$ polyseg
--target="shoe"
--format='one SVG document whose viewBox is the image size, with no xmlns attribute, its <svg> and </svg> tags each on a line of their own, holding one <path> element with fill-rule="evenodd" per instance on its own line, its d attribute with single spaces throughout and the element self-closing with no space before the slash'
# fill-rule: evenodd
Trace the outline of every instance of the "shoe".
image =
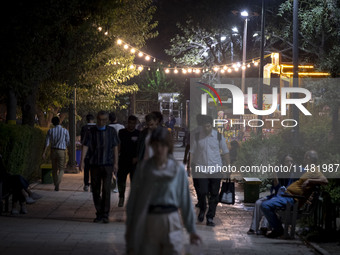
<svg viewBox="0 0 340 255">
<path fill-rule="evenodd" d="M 25 205 L 21 205 L 20 215 L 21 214 L 27 214 L 28 213 L 27 209 Z"/>
<path fill-rule="evenodd" d="M 268 230 L 267 228 L 260 228 L 260 230 L 255 233 L 258 235 L 266 235 Z"/>
<path fill-rule="evenodd" d="M 209 226 L 214 227 L 215 226 L 215 222 L 214 224 L 213 219 L 209 218 L 207 218 L 207 220 L 206 225 Z"/>
<path fill-rule="evenodd" d="M 95 223 L 99 223 L 103 221 L 103 218 L 101 216 L 97 216 L 93 221 Z"/>
<path fill-rule="evenodd" d="M 114 194 L 115 193 L 118 193 L 118 191 L 119 193 L 118 188 L 117 188 L 113 189 Z"/>
<path fill-rule="evenodd" d="M 11 215 L 19 215 L 19 210 L 15 208 L 14 207 L 11 211 Z"/>
<path fill-rule="evenodd" d="M 87 185 L 85 185 L 83 189 L 83 190 L 87 192 L 89 190 L 89 186 Z"/>
<path fill-rule="evenodd" d="M 27 198 L 25 199 L 27 204 L 32 204 L 36 202 L 33 198 L 29 197 L 25 197 Z"/>
<path fill-rule="evenodd" d="M 199 215 L 198 213 L 198 218 L 197 218 L 199 222 L 203 222 L 204 218 L 205 212 L 204 210 L 200 210 Z"/>
<path fill-rule="evenodd" d="M 110 222 L 109 221 L 108 217 L 104 217 L 102 220 L 102 222 L 106 224 Z"/>
<path fill-rule="evenodd" d="M 124 205 L 124 198 L 119 198 L 118 208 L 119 207 L 123 207 Z"/>
<path fill-rule="evenodd" d="M 59 185 L 56 185 L 55 187 L 55 191 L 59 191 Z"/>
<path fill-rule="evenodd" d="M 247 232 L 248 235 L 252 235 L 256 233 L 255 232 L 253 229 L 249 229 Z"/>
<path fill-rule="evenodd" d="M 35 200 L 37 200 L 41 198 L 42 198 L 42 196 L 34 192 L 33 191 L 30 197 Z"/>
<path fill-rule="evenodd" d="M 271 238 L 275 238 L 279 237 L 283 235 L 284 231 L 285 230 L 282 229 L 278 230 L 274 230 L 270 233 L 267 235 L 266 236 L 266 237 Z"/>
</svg>

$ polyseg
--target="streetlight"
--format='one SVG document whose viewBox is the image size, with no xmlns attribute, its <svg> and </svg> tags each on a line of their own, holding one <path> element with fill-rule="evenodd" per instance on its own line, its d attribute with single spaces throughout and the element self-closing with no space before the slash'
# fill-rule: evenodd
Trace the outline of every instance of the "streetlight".
<svg viewBox="0 0 340 255">
<path fill-rule="evenodd" d="M 244 27 L 243 44 L 243 54 L 242 65 L 245 66 L 246 62 L 246 52 L 247 34 L 247 25 L 249 13 L 245 10 L 241 12 L 241 16 L 245 18 L 244 23 Z M 245 91 L 245 73 L 246 69 L 244 68 L 242 68 L 242 76 L 241 89 L 244 93 Z"/>
</svg>

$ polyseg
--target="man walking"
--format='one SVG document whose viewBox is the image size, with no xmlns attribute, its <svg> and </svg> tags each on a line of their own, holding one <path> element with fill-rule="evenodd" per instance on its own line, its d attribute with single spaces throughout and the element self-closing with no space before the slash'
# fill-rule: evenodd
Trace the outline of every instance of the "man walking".
<svg viewBox="0 0 340 255">
<path fill-rule="evenodd" d="M 119 141 L 115 129 L 106 125 L 108 121 L 108 113 L 104 111 L 100 111 L 97 115 L 97 125 L 91 128 L 85 137 L 83 144 L 82 159 L 81 168 L 83 171 L 85 160 L 85 155 L 88 154 L 91 172 L 91 185 L 94 203 L 96 210 L 96 217 L 93 222 L 98 222 L 109 223 L 109 217 L 111 193 L 110 189 L 111 185 L 112 173 L 116 174 L 118 169 L 118 147 Z"/>
<path fill-rule="evenodd" d="M 52 171 L 52 175 L 55 188 L 55 191 L 59 191 L 59 186 L 61 182 L 64 172 L 65 165 L 66 159 L 66 149 L 69 145 L 70 141 L 69 132 L 64 128 L 60 125 L 60 121 L 59 117 L 52 117 L 52 124 L 55 126 L 47 131 L 45 146 L 43 154 L 43 159 L 45 159 L 48 146 L 51 145 L 51 151 Z"/>
<path fill-rule="evenodd" d="M 96 125 L 94 122 L 95 119 L 93 115 L 91 114 L 89 114 L 86 116 L 87 124 L 82 127 L 81 132 L 81 143 L 83 144 L 86 135 L 90 130 L 90 128 Z M 89 187 L 89 178 L 90 168 L 89 161 L 89 157 L 85 155 L 84 168 L 84 191 L 88 191 Z"/>
<path fill-rule="evenodd" d="M 216 226 L 212 219 L 215 217 L 216 209 L 218 202 L 218 197 L 220 188 L 221 174 L 214 174 L 210 171 L 206 171 L 203 169 L 211 169 L 211 167 L 222 166 L 222 157 L 225 164 L 229 165 L 229 151 L 224 138 L 217 131 L 213 129 L 213 120 L 211 116 L 202 116 L 202 126 L 196 134 L 190 151 L 193 156 L 192 160 L 195 167 L 193 170 L 193 178 L 198 177 L 198 199 L 199 203 L 198 205 L 200 209 L 198 217 L 198 222 L 203 222 L 207 205 L 207 196 L 209 207 L 206 215 L 207 225 L 210 226 Z M 201 174 L 197 175 L 196 170 L 197 168 L 202 169 Z"/>
<path fill-rule="evenodd" d="M 136 168 L 137 160 L 137 142 L 140 132 L 140 131 L 136 129 L 137 117 L 130 115 L 128 118 L 127 128 L 119 130 L 119 138 L 120 142 L 119 151 L 119 165 L 117 177 L 118 181 L 119 199 L 118 207 L 123 207 L 124 205 L 126 184 L 127 175 L 130 174 L 130 181 L 132 180 L 134 172 Z"/>
</svg>

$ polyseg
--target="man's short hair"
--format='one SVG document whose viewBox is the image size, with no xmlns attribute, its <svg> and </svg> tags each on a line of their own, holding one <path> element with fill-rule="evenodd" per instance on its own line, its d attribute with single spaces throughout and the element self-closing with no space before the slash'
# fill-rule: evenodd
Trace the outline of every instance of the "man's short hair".
<svg viewBox="0 0 340 255">
<path fill-rule="evenodd" d="M 95 117 L 91 114 L 87 114 L 89 115 L 86 115 L 86 118 L 87 122 L 94 121 Z"/>
<path fill-rule="evenodd" d="M 307 155 L 309 159 L 312 164 L 316 164 L 318 161 L 318 155 L 316 151 L 314 150 L 310 150 L 305 153 L 305 158 Z"/>
<path fill-rule="evenodd" d="M 117 118 L 115 113 L 114 112 L 110 112 L 109 117 L 110 122 L 113 123 L 115 122 Z"/>
<path fill-rule="evenodd" d="M 154 112 L 150 112 L 155 115 L 160 125 L 163 121 L 163 116 L 161 112 L 157 111 L 152 111 Z"/>
<path fill-rule="evenodd" d="M 145 116 L 145 120 L 147 123 L 153 120 L 153 121 L 157 121 L 158 119 L 156 115 L 152 113 L 150 113 Z"/>
<path fill-rule="evenodd" d="M 137 121 L 138 120 L 136 116 L 132 115 L 131 114 L 128 118 L 128 121 Z"/>
<path fill-rule="evenodd" d="M 55 126 L 60 124 L 60 120 L 59 117 L 56 116 L 52 118 L 52 124 Z"/>
<path fill-rule="evenodd" d="M 105 115 L 108 116 L 109 115 L 107 111 L 102 110 L 98 112 L 97 117 Z"/>
</svg>

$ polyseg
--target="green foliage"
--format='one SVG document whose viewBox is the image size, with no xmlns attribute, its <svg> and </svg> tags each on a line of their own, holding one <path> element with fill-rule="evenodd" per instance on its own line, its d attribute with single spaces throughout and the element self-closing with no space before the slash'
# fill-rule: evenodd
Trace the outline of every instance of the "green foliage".
<svg viewBox="0 0 340 255">
<path fill-rule="evenodd" d="M 0 131 L 2 138 L 0 141 L 0 153 L 3 155 L 4 163 L 9 173 L 14 174 L 19 174 L 23 176 L 30 181 L 37 180 L 40 176 L 40 166 L 42 158 L 42 154 L 44 146 L 45 136 L 43 132 L 39 129 L 26 126 L 9 125 L 5 124 L 0 124 Z"/>
</svg>

